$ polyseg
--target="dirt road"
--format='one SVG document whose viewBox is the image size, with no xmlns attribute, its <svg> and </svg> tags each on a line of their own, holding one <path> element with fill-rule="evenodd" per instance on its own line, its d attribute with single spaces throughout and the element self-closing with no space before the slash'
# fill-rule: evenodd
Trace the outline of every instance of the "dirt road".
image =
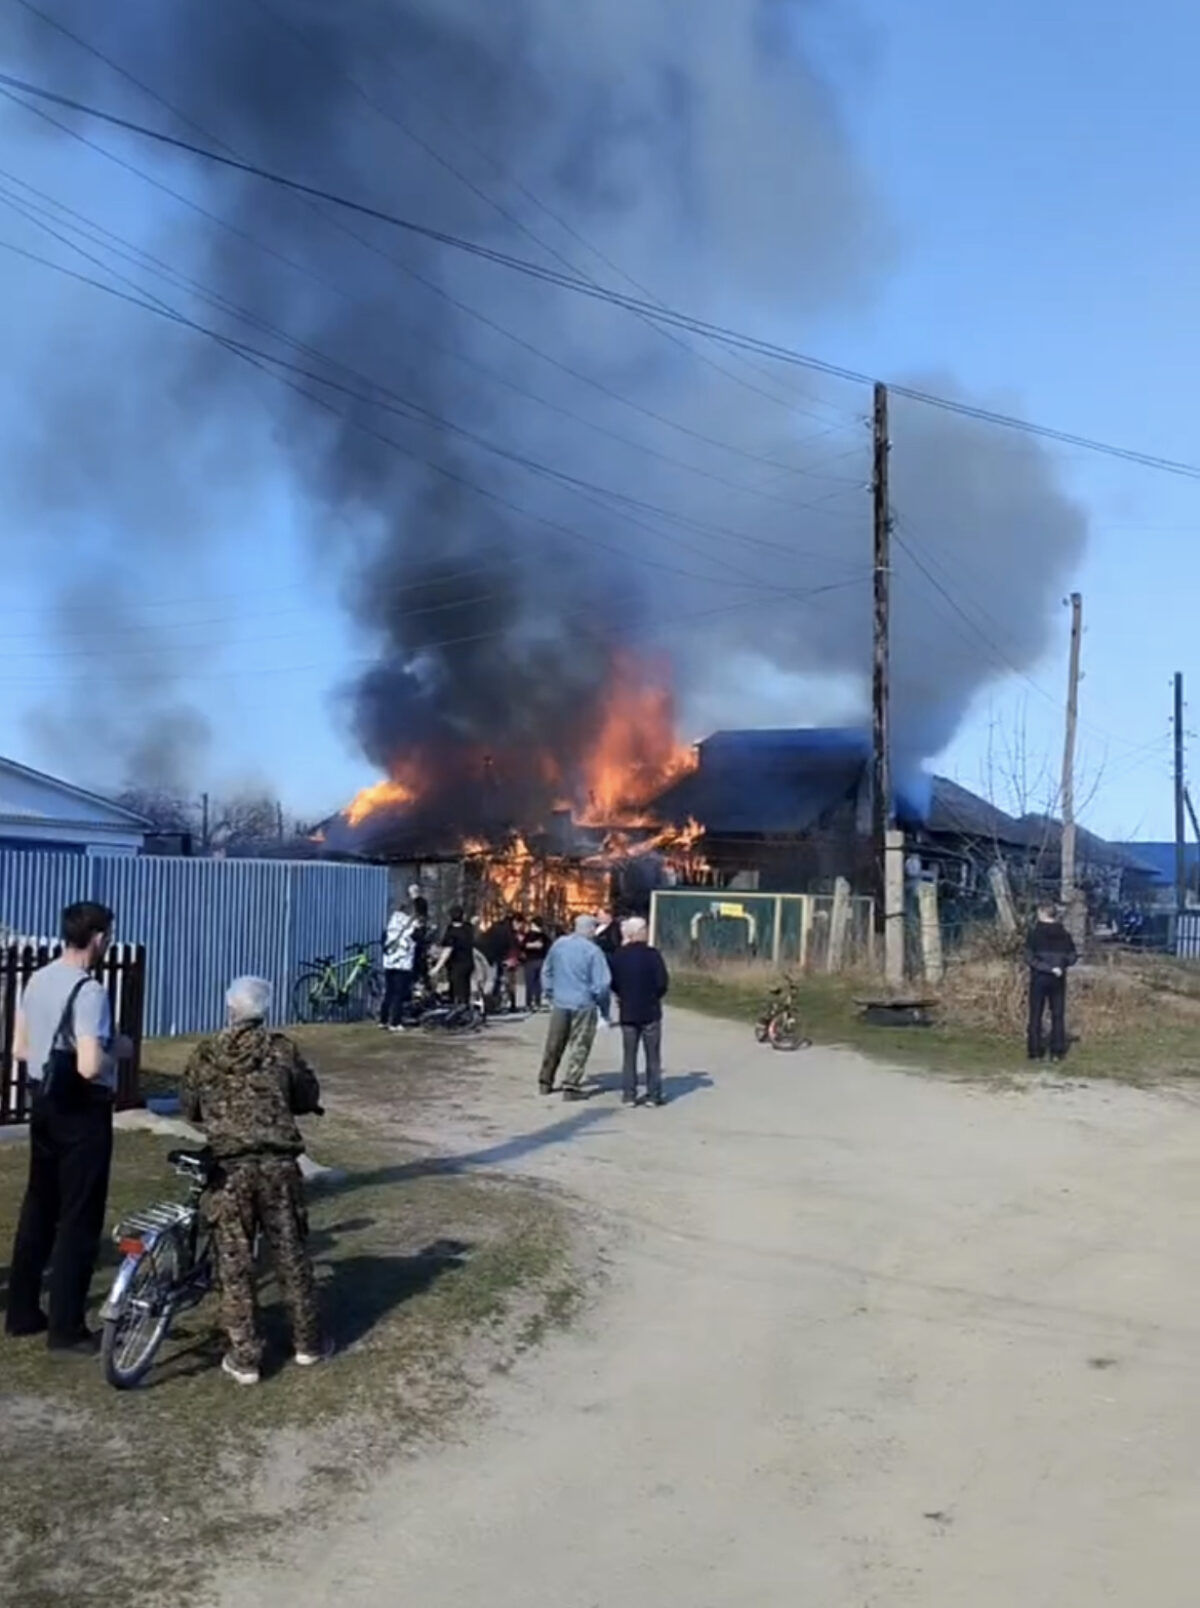
<svg viewBox="0 0 1200 1608">
<path fill-rule="evenodd" d="M 667 1027 L 674 1100 L 665 1111 L 621 1111 L 611 1091 L 578 1108 L 539 1100 L 532 1091 L 536 1026 L 496 1035 L 476 1109 L 459 1109 L 424 1136 L 457 1155 L 552 1181 L 590 1202 L 611 1249 L 611 1280 L 580 1327 L 527 1359 L 454 1445 L 398 1466 L 362 1501 L 331 1513 L 328 1532 L 307 1535 L 286 1565 L 231 1571 L 223 1585 L 225 1608 L 420 1604 L 422 1608 L 793 1608 L 800 1602 L 827 1608 L 1097 1608 L 1101 1603 L 1177 1608 L 1196 1603 L 1195 1514 L 1200 1504 L 1200 1111 L 1178 1097 L 1111 1088 L 1002 1094 L 882 1071 L 851 1055 L 815 1051 L 791 1058 L 756 1049 L 746 1028 L 675 1013 Z M 602 1038 L 594 1067 L 610 1072 L 617 1046 Z"/>
</svg>

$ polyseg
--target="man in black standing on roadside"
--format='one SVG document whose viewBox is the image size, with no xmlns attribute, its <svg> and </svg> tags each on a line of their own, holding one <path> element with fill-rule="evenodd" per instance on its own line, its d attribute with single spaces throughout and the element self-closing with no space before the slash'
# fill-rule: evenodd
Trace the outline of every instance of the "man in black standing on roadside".
<svg viewBox="0 0 1200 1608">
<path fill-rule="evenodd" d="M 662 1002 L 669 989 L 669 975 L 662 954 L 649 944 L 647 924 L 641 917 L 630 917 L 621 924 L 623 944 L 610 958 L 613 991 L 618 1000 L 623 1049 L 623 1104 L 638 1104 L 638 1049 L 644 1047 L 646 1067 L 646 1104 L 657 1107 L 666 1104 L 662 1081 Z"/>
<path fill-rule="evenodd" d="M 103 1230 L 110 1171 L 118 1061 L 131 1051 L 127 1041 L 114 1038 L 108 994 L 91 973 L 109 946 L 113 917 L 110 910 L 92 902 L 69 905 L 62 917 L 63 954 L 33 975 L 26 988 L 14 1023 L 13 1060 L 26 1062 L 31 1094 L 29 1177 L 11 1257 L 6 1331 L 15 1338 L 46 1333 L 50 1351 L 60 1355 L 93 1355 L 99 1339 L 86 1328 L 86 1303 Z M 40 1303 L 46 1266 L 52 1266 L 47 1316 Z"/>
<path fill-rule="evenodd" d="M 1076 946 L 1057 909 L 1051 905 L 1041 905 L 1027 941 L 1026 956 L 1030 974 L 1027 1049 L 1030 1060 L 1042 1060 L 1045 1055 L 1044 1018 L 1048 1007 L 1050 1015 L 1049 1053 L 1052 1061 L 1063 1061 L 1067 1052 L 1066 1007 L 1067 973 L 1078 960 Z"/>
</svg>

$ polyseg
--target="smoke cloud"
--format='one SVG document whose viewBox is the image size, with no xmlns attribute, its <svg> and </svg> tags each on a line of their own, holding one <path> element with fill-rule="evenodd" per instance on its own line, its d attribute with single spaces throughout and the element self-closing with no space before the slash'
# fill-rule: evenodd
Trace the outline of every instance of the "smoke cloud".
<svg viewBox="0 0 1200 1608">
<path fill-rule="evenodd" d="M 125 268 L 188 315 L 303 369 L 269 381 L 225 349 L 89 295 L 90 330 L 71 317 L 72 363 L 30 388 L 37 421 L 12 469 L 27 507 L 103 501 L 146 549 L 162 543 L 162 511 L 187 479 L 196 520 L 212 516 L 198 464 L 226 452 L 225 484 L 283 473 L 305 501 L 313 544 L 336 555 L 371 664 L 338 703 L 364 752 L 382 769 L 414 751 L 453 781 L 464 814 L 487 754 L 506 810 L 527 810 L 567 786 L 598 724 L 607 671 L 618 649 L 667 655 L 687 728 L 779 718 L 793 690 L 790 723 L 865 704 L 870 648 L 869 398 L 862 392 L 659 330 L 648 321 L 371 222 L 75 121 L 71 126 L 194 199 L 204 215 L 163 197 L 156 250 L 219 300 L 214 304 Z M 313 0 L 134 0 L 99 10 L 85 0 L 42 2 L 129 77 L 32 16 L 21 41 L 30 76 L 197 140 L 442 229 L 627 290 L 637 286 L 702 316 L 797 339 L 829 310 L 868 302 L 890 257 L 883 215 L 807 48 L 818 6 L 777 0 L 365 0 L 339 8 Z M 914 405 L 895 404 L 892 480 L 898 519 L 893 676 L 897 740 L 916 756 L 940 750 L 987 679 L 1035 659 L 1085 529 L 1037 443 Z M 83 418 L 91 472 L 62 483 L 60 441 Z M 13 109 L 5 121 L 38 142 L 70 138 Z M 109 330 L 124 351 L 120 405 L 110 409 Z M 549 748 L 560 764 L 555 776 L 536 757 Z"/>
</svg>

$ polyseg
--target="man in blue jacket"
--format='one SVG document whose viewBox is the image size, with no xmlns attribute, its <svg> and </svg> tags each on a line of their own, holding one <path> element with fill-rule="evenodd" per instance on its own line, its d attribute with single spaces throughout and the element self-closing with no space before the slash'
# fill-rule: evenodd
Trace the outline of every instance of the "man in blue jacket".
<svg viewBox="0 0 1200 1608">
<path fill-rule="evenodd" d="M 573 934 L 558 939 L 549 949 L 542 972 L 543 994 L 551 1009 L 538 1086 L 543 1094 L 553 1094 L 557 1072 L 565 1054 L 567 1063 L 561 1086 L 565 1101 L 586 1099 L 582 1084 L 599 1017 L 607 1021 L 610 1004 L 611 977 L 608 962 L 594 940 L 598 924 L 593 916 L 578 916 Z"/>
<path fill-rule="evenodd" d="M 662 1002 L 668 991 L 669 975 L 662 954 L 648 943 L 647 923 L 638 916 L 622 922 L 623 945 L 611 958 L 612 987 L 618 999 L 623 1048 L 623 1103 L 638 1104 L 638 1048 L 644 1046 L 646 1068 L 646 1104 L 657 1107 L 665 1104 L 662 1082 Z"/>
</svg>

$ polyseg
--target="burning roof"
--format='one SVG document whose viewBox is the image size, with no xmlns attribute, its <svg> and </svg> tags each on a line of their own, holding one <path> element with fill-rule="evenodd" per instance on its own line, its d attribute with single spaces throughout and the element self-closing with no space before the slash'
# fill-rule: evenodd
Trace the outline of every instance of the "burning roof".
<svg viewBox="0 0 1200 1608">
<path fill-rule="evenodd" d="M 430 854 L 477 853 L 518 839 L 542 852 L 582 858 L 601 851 L 624 833 L 627 847 L 662 834 L 670 823 L 652 810 L 652 801 L 696 767 L 696 751 L 676 738 L 673 695 L 662 669 L 627 654 L 613 654 L 606 683 L 581 714 L 581 728 L 554 742 L 525 736 L 493 750 L 473 735 L 441 736 L 400 747 L 389 762 L 389 775 L 364 789 L 324 828 L 329 844 L 392 859 L 416 850 Z"/>
</svg>

